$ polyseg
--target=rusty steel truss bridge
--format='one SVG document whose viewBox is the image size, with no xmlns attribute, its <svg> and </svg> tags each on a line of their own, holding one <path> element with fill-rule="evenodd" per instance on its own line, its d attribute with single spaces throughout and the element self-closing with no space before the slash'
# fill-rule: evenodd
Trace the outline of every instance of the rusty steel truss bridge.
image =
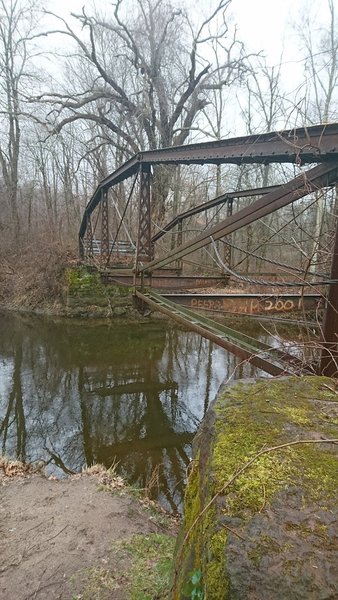
<svg viewBox="0 0 338 600">
<path fill-rule="evenodd" d="M 239 250 L 232 241 L 234 233 L 299 200 L 321 194 L 325 188 L 338 188 L 338 123 L 329 124 L 141 152 L 126 162 L 99 184 L 85 209 L 79 232 L 79 247 L 81 260 L 99 270 L 104 280 L 132 287 L 136 305 L 142 310 L 147 307 L 165 314 L 273 375 L 314 372 L 314 368 L 284 349 L 272 347 L 213 320 L 207 311 L 234 314 L 259 314 L 266 317 L 272 313 L 325 309 L 321 330 L 320 355 L 315 371 L 333 376 L 338 374 L 338 230 L 336 226 L 329 272 L 316 274 L 315 280 L 306 278 L 302 268 L 267 259 L 273 266 L 263 279 L 255 275 L 241 275 L 234 271 L 232 260 L 234 249 Z M 288 172 L 294 176 L 283 184 L 260 188 L 231 190 L 181 212 L 174 192 L 171 199 L 173 217 L 165 224 L 158 217 L 158 188 L 156 184 L 162 175 L 173 177 L 181 165 L 266 165 L 288 163 Z M 219 286 L 225 287 L 231 278 L 243 280 L 250 286 L 265 285 L 263 293 L 216 293 Z M 217 273 L 211 272 L 201 253 L 204 248 L 218 265 Z M 291 293 L 280 293 L 280 285 L 290 288 Z M 204 293 L 197 293 L 197 288 L 204 288 Z M 240 202 L 246 206 L 236 210 Z M 270 291 L 276 286 L 277 294 Z"/>
</svg>

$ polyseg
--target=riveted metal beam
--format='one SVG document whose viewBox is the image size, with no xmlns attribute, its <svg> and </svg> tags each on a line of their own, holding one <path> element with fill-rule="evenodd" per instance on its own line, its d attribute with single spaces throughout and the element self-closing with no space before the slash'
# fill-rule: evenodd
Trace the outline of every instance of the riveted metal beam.
<svg viewBox="0 0 338 600">
<path fill-rule="evenodd" d="M 324 322 L 323 333 L 323 346 L 321 354 L 320 370 L 320 374 L 332 377 L 338 377 L 338 283 L 334 283 L 330 285 L 327 301 L 327 305 Z M 337 218 L 335 241 L 332 260 L 331 273 L 331 280 L 338 280 L 338 220 Z"/>
<path fill-rule="evenodd" d="M 322 187 L 326 187 L 335 183 L 338 179 L 338 162 L 324 163 L 307 171 L 294 179 L 283 185 L 277 190 L 267 194 L 250 205 L 212 227 L 202 232 L 200 235 L 170 252 L 165 257 L 156 259 L 140 269 L 148 272 L 166 265 L 185 256 L 190 253 L 203 247 L 212 241 L 216 241 L 221 238 L 293 202 L 315 190 Z"/>
<path fill-rule="evenodd" d="M 101 255 L 100 257 L 101 261 L 101 265 L 107 266 L 106 265 L 109 259 L 109 227 L 108 218 L 109 220 L 108 211 L 108 191 L 102 191 L 102 199 L 101 204 L 102 208 L 101 215 Z"/>
<path fill-rule="evenodd" d="M 273 186 L 244 190 L 239 190 L 223 194 L 188 210 L 183 212 L 176 216 L 168 223 L 162 227 L 160 231 L 153 236 L 152 241 L 154 243 L 178 224 L 186 219 L 205 211 L 220 205 L 231 202 L 236 198 L 246 198 L 256 196 L 256 197 L 264 195 L 280 188 L 278 184 L 277 186 Z"/>
<path fill-rule="evenodd" d="M 138 234 L 137 257 L 137 266 L 140 261 L 146 258 L 149 262 L 152 257 L 151 226 L 150 204 L 151 200 L 151 171 L 149 165 L 142 165 L 140 169 L 140 183 L 139 206 L 139 223 Z"/>
<path fill-rule="evenodd" d="M 246 136 L 197 144 L 193 144 L 143 152 L 134 156 L 101 182 L 97 187 L 85 210 L 79 232 L 80 241 L 84 237 L 89 217 L 101 200 L 101 192 L 106 191 L 111 187 L 130 177 L 138 171 L 140 163 L 144 165 L 169 164 L 252 164 L 285 163 L 289 162 L 298 164 L 317 163 L 338 158 L 338 122 L 333 124 L 313 126 L 263 134 Z"/>
</svg>

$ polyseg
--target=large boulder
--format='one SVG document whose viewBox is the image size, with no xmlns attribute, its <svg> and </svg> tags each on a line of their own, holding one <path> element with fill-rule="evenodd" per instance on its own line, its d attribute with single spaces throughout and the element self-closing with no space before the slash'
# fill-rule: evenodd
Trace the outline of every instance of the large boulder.
<svg viewBox="0 0 338 600">
<path fill-rule="evenodd" d="M 335 388 L 335 381 L 322 377 L 292 377 L 276 380 L 245 381 L 224 387 L 210 410 L 197 436 L 186 495 L 184 523 L 177 546 L 172 599 L 240 600 L 336 600 L 338 596 L 338 443 L 324 441 L 338 438 L 338 393 Z"/>
</svg>

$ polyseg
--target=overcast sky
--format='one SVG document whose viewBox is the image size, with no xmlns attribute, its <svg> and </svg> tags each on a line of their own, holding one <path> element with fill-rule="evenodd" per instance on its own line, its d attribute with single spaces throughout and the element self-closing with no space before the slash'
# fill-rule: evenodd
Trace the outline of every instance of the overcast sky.
<svg viewBox="0 0 338 600">
<path fill-rule="evenodd" d="M 294 27 L 296 23 L 300 22 L 301 13 L 305 10 L 307 6 L 311 6 L 315 19 L 315 25 L 319 27 L 321 23 L 324 23 L 328 14 L 327 0 L 232 0 L 228 15 L 232 14 L 238 29 L 238 38 L 245 43 L 247 50 L 254 52 L 262 51 L 267 59 L 267 64 L 271 66 L 279 63 L 281 59 L 290 71 L 290 78 L 296 82 L 299 78 L 302 67 L 301 63 L 302 57 L 299 53 L 299 48 Z M 83 6 L 88 7 L 88 14 L 90 14 L 93 0 L 58 0 L 57 3 L 51 0 L 49 6 L 58 14 L 62 14 L 65 18 L 70 17 L 70 12 L 80 12 Z M 200 12 L 207 14 L 212 12 L 218 4 L 218 0 L 187 0 L 187 4 L 191 4 L 190 13 L 195 16 Z M 96 5 L 100 7 L 111 5 L 109 0 L 96 0 Z M 173 4 L 183 4 L 178 0 L 172 0 Z M 338 11 L 338 0 L 333 0 L 336 6 Z"/>
<path fill-rule="evenodd" d="M 234 19 L 238 26 L 238 37 L 247 44 L 249 48 L 256 51 L 262 50 L 267 54 L 270 64 L 278 63 L 283 49 L 286 59 L 295 58 L 295 35 L 293 29 L 293 23 L 298 21 L 300 15 L 307 5 L 312 5 L 313 12 L 316 16 L 316 24 L 323 22 L 328 12 L 326 0 L 233 0 L 229 12 L 234 15 Z M 55 2 L 51 0 L 50 5 L 51 10 L 66 17 L 72 12 L 80 12 L 83 6 L 90 8 L 94 0 L 59 0 Z M 219 0 L 191 0 L 191 12 L 204 11 L 205 15 L 210 9 L 210 13 L 217 5 Z M 111 3 L 107 0 L 97 0 L 96 5 L 100 7 Z M 338 0 L 333 0 L 336 6 L 338 11 Z M 176 0 L 171 0 L 175 3 L 182 4 Z"/>
<path fill-rule="evenodd" d="M 320 26 L 329 24 L 328 0 L 232 0 L 227 14 L 237 26 L 237 37 L 244 43 L 247 52 L 256 53 L 261 52 L 270 67 L 282 63 L 281 78 L 282 93 L 293 103 L 299 101 L 305 94 L 306 77 L 300 44 L 296 29 L 302 21 L 301 16 L 307 9 L 311 9 L 311 23 L 320 36 Z M 89 16 L 92 12 L 93 0 L 57 0 L 49 0 L 48 5 L 51 10 L 69 20 L 73 27 L 79 27 L 70 16 L 71 12 L 80 13 L 84 5 Z M 196 23 L 203 21 L 202 16 L 211 15 L 220 0 L 170 0 L 175 6 L 188 6 L 190 18 Z M 233 130 L 241 133 L 241 118 L 237 107 L 234 116 L 229 121 Z M 111 10 L 111 0 L 95 0 L 96 6 L 103 10 L 105 6 Z M 333 0 L 335 8 L 338 15 L 338 0 Z M 133 0 L 126 0 L 126 5 L 130 6 Z M 231 107 L 227 106 L 227 111 L 231 114 Z M 50 36 L 45 43 L 51 44 Z M 62 47 L 64 43 L 64 38 L 60 38 Z M 56 64 L 56 71 L 60 67 Z M 239 92 L 239 101 L 242 96 Z M 57 41 L 56 36 L 53 41 Z"/>
</svg>

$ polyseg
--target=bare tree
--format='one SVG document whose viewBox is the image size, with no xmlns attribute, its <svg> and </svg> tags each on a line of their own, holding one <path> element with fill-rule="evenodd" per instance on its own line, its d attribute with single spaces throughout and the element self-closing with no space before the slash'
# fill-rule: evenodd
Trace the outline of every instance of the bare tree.
<svg viewBox="0 0 338 600">
<path fill-rule="evenodd" d="M 43 94 L 37 99 L 51 107 L 48 118 L 51 130 L 56 134 L 70 123 L 81 120 L 97 124 L 100 128 L 100 136 L 104 133 L 111 144 L 120 151 L 120 155 L 125 158 L 141 150 L 183 144 L 189 137 L 198 117 L 209 102 L 208 93 L 210 89 L 219 88 L 234 82 L 245 69 L 244 47 L 237 40 L 235 30 L 230 32 L 226 19 L 231 0 L 219 0 L 213 12 L 196 25 L 191 23 L 185 11 L 164 0 L 137 0 L 133 3 L 123 0 L 117 0 L 113 6 L 113 13 L 103 18 L 99 13 L 89 16 L 83 9 L 81 14 L 72 14 L 74 21 L 73 27 L 63 18 L 53 15 L 63 27 L 53 32 L 62 33 L 72 39 L 77 47 L 69 61 L 74 66 L 74 55 L 79 56 L 89 75 L 85 86 L 77 79 L 78 89 L 72 87 L 71 91 Z M 164 203 L 169 190 L 170 173 L 165 169 L 157 169 L 155 188 L 161 214 L 164 210 Z M 222 39 L 217 63 L 207 59 L 207 48 L 215 38 Z M 79 34 L 79 23 L 82 28 Z"/>
<path fill-rule="evenodd" d="M 31 60 L 34 55 L 34 51 L 30 44 L 34 38 L 36 0 L 0 0 L 0 133 L 0 166 L 5 190 L 4 209 L 8 208 L 10 212 L 11 225 L 15 235 L 20 234 L 20 220 L 18 203 L 19 173 L 23 118 L 25 117 L 21 102 L 23 88 L 27 94 L 28 83 L 32 80 Z"/>
<path fill-rule="evenodd" d="M 0 72 L 1 78 L 0 83 L 2 92 L 1 97 L 1 110 L 3 137 L 0 143 L 0 163 L 6 191 L 8 204 L 10 208 L 12 220 L 16 233 L 19 233 L 19 219 L 17 203 L 18 177 L 18 170 L 20 143 L 19 108 L 19 92 L 18 87 L 25 63 L 25 43 L 18 38 L 18 20 L 22 14 L 22 9 L 15 0 L 8 3 L 4 0 L 0 0 Z"/>
<path fill-rule="evenodd" d="M 316 19 L 314 12 L 316 5 L 310 5 L 307 13 L 298 32 L 300 41 L 305 57 L 306 93 L 306 105 L 304 117 L 308 123 L 326 123 L 337 118 L 338 112 L 338 23 L 335 11 L 335 0 L 326 0 L 328 15 L 328 22 L 326 26 L 314 26 Z"/>
<path fill-rule="evenodd" d="M 337 119 L 338 113 L 338 23 L 335 8 L 335 0 L 325 0 L 328 19 L 327 24 L 318 26 L 315 12 L 316 4 L 307 5 L 308 10 L 298 31 L 300 41 L 305 57 L 305 67 L 306 83 L 303 120 L 310 124 L 322 123 L 324 124 Z M 313 211 L 314 221 L 312 226 L 314 230 L 312 256 L 309 260 L 315 270 L 322 258 L 325 237 L 332 228 L 333 223 L 332 218 L 328 217 L 328 223 L 325 223 L 328 212 L 337 214 L 337 193 L 335 201 L 330 194 L 326 194 L 322 190 L 315 194 L 317 200 Z"/>
</svg>

